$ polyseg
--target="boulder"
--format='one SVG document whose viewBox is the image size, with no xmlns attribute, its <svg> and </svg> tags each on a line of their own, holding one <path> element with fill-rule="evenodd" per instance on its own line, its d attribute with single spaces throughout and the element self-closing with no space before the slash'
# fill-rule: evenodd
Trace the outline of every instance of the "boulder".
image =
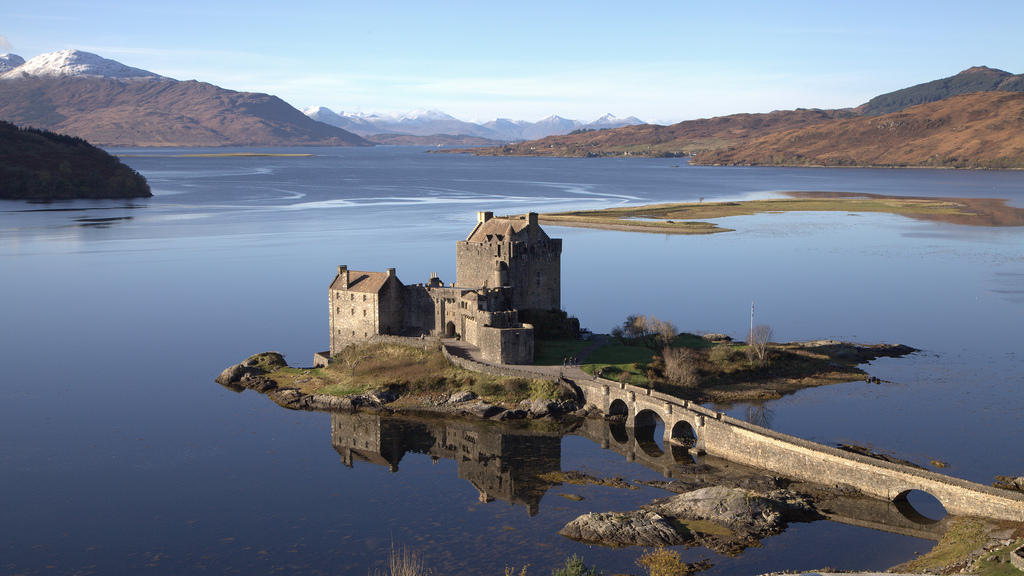
<svg viewBox="0 0 1024 576">
<path fill-rule="evenodd" d="M 594 544 L 617 547 L 633 545 L 651 547 L 678 545 L 683 542 L 683 538 L 672 526 L 668 519 L 652 511 L 641 510 L 627 513 L 591 513 L 583 515 L 568 523 L 558 534 L 573 540 Z"/>
<path fill-rule="evenodd" d="M 223 385 L 232 384 L 240 382 L 241 378 L 252 371 L 252 369 L 242 364 L 235 364 L 224 370 L 214 381 Z"/>
<path fill-rule="evenodd" d="M 477 394 L 472 391 L 463 391 L 452 394 L 448 400 L 448 402 L 453 404 L 465 402 L 473 400 L 477 398 Z"/>
</svg>

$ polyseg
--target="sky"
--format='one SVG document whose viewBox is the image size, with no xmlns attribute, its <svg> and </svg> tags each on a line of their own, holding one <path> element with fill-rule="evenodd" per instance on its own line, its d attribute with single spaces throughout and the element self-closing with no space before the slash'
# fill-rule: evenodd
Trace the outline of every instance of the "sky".
<svg viewBox="0 0 1024 576">
<path fill-rule="evenodd" d="M 173 2 L 91 0 L 5 1 L 0 9 L 0 50 L 27 58 L 72 47 L 179 80 L 198 80 L 234 90 L 271 93 L 298 108 L 321 105 L 338 112 L 385 113 L 435 109 L 472 122 L 504 118 L 535 121 L 552 114 L 588 122 L 606 113 L 661 124 L 737 113 L 802 108 L 842 108 L 860 105 L 876 95 L 955 74 L 974 65 L 1024 73 L 1024 0 L 792 1 L 727 1 L 688 3 L 657 0 L 609 1 L 518 0 L 514 2 L 367 0 L 266 1 L 177 0 Z"/>
</svg>

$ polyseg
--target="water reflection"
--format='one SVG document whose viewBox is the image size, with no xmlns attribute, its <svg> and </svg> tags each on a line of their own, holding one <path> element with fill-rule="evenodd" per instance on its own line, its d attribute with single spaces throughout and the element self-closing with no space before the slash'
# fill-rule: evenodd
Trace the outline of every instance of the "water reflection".
<svg viewBox="0 0 1024 576">
<path fill-rule="evenodd" d="M 406 453 L 429 455 L 435 461 L 446 459 L 457 462 L 458 476 L 473 485 L 483 503 L 499 500 L 525 508 L 530 517 L 539 515 L 541 501 L 549 489 L 559 484 L 552 478 L 560 478 L 562 434 L 579 436 L 662 475 L 666 481 L 647 484 L 682 487 L 682 491 L 713 484 L 755 487 L 771 478 L 770 473 L 706 454 L 673 442 L 664 449 L 650 437 L 654 426 L 626 427 L 621 419 L 589 419 L 577 424 L 541 430 L 511 427 L 482 421 L 431 419 L 355 412 L 331 414 L 331 443 L 347 467 L 363 464 L 381 466 L 396 474 Z M 948 519 L 936 520 L 934 514 L 914 501 L 903 498 L 894 502 L 800 485 L 815 494 L 816 506 L 823 517 L 835 522 L 937 541 L 947 529 Z M 774 479 L 786 485 L 796 484 L 788 480 Z M 761 419 L 771 411 L 761 410 Z"/>
<path fill-rule="evenodd" d="M 332 444 L 346 466 L 354 466 L 357 461 L 386 467 L 392 472 L 398 472 L 400 462 L 407 453 L 430 455 L 435 460 L 443 458 L 458 462 L 458 477 L 471 483 L 479 492 L 480 502 L 490 502 L 497 499 L 525 507 L 531 517 L 538 514 L 540 502 L 551 484 L 540 479 L 545 474 L 561 471 L 561 434 L 557 432 L 516 431 L 485 423 L 455 420 L 424 420 L 356 412 L 352 413 L 334 413 L 331 418 Z"/>
</svg>

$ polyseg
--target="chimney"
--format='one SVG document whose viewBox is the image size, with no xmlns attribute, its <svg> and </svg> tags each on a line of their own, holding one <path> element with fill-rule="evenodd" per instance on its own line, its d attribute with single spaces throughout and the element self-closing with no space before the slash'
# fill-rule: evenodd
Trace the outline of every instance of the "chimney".
<svg viewBox="0 0 1024 576">
<path fill-rule="evenodd" d="M 396 272 L 396 269 L 394 268 L 388 268 L 387 271 L 387 275 L 388 277 L 392 277 L 395 276 Z"/>
<path fill-rule="evenodd" d="M 492 218 L 493 218 L 493 212 L 489 211 L 485 211 L 483 212 L 478 212 L 478 223 L 482 223 L 486 222 Z"/>
<path fill-rule="evenodd" d="M 346 265 L 338 265 L 338 275 L 341 280 L 341 289 L 348 289 L 349 283 L 349 275 L 348 270 Z"/>
</svg>

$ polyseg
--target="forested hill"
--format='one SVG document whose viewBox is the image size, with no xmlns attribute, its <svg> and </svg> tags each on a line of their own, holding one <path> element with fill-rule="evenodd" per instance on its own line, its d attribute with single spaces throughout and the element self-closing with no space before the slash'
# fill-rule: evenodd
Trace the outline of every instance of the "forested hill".
<svg viewBox="0 0 1024 576">
<path fill-rule="evenodd" d="M 874 97 L 865 104 L 854 110 L 863 115 L 873 116 L 897 112 L 919 104 L 933 102 L 961 94 L 989 91 L 1024 91 L 1024 76 L 982 66 L 976 66 L 963 71 L 954 76 L 916 85 Z"/>
<path fill-rule="evenodd" d="M 119 159 L 79 138 L 36 129 L 21 129 L 7 121 L 0 121 L 0 199 L 50 200 L 61 199 L 151 197 L 152 193 L 144 177 L 129 167 L 121 163 Z"/>
</svg>

